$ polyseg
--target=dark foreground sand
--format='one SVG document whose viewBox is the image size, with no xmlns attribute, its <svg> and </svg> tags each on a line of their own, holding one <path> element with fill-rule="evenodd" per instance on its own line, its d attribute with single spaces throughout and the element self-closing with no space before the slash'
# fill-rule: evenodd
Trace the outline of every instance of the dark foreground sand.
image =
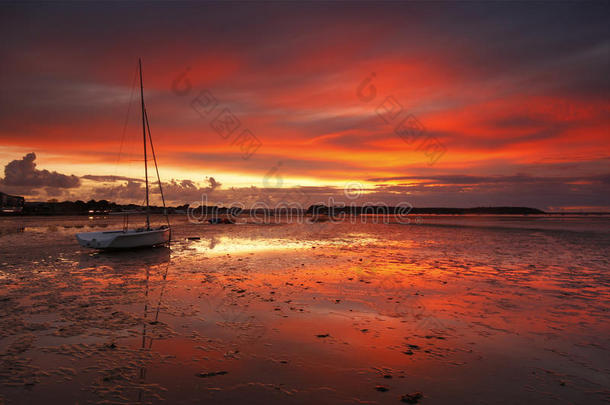
<svg viewBox="0 0 610 405">
<path fill-rule="evenodd" d="M 610 399 L 610 238 L 608 218 L 564 220 L 475 218 L 464 220 L 424 218 L 421 225 L 341 223 L 258 225 L 194 225 L 176 217 L 172 247 L 125 253 L 95 253 L 79 248 L 72 234 L 110 224 L 111 219 L 57 218 L 0 218 L 0 403 L 169 403 L 268 404 L 420 403 L 424 404 L 607 403 Z"/>
</svg>

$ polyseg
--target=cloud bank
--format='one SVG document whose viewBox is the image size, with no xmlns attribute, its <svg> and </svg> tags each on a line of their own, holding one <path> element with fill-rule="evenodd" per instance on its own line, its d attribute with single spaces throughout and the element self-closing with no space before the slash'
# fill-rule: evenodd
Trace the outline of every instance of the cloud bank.
<svg viewBox="0 0 610 405">
<path fill-rule="evenodd" d="M 0 178 L 0 186 L 9 192 L 16 193 L 37 194 L 39 189 L 45 189 L 49 196 L 61 196 L 66 189 L 77 189 L 81 184 L 80 178 L 76 176 L 62 174 L 55 171 L 42 170 L 36 169 L 36 154 L 32 152 L 27 154 L 20 159 L 13 160 L 6 165 L 4 169 L 4 178 Z"/>
</svg>

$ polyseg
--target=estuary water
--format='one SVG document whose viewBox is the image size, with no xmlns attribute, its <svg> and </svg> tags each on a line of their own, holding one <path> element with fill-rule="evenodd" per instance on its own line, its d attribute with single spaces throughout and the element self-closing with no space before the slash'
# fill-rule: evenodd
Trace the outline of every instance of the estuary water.
<svg viewBox="0 0 610 405">
<path fill-rule="evenodd" d="M 159 403 L 338 404 L 357 403 L 378 404 L 420 403 L 424 404 L 607 403 L 610 399 L 610 218 L 606 216 L 469 216 L 421 216 L 407 224 L 362 218 L 346 222 L 292 223 L 282 220 L 263 225 L 246 221 L 232 225 L 189 224 L 185 216 L 172 216 L 173 241 L 170 247 L 126 252 L 97 252 L 79 247 L 73 235 L 77 232 L 121 228 L 120 217 L 0 217 L 0 403 Z"/>
</svg>

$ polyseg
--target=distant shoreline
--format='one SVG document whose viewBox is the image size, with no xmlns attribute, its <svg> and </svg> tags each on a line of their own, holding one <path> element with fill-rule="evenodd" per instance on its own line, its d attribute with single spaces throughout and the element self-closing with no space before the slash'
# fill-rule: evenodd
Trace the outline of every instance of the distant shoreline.
<svg viewBox="0 0 610 405">
<path fill-rule="evenodd" d="M 578 215 L 583 216 L 610 215 L 610 212 L 558 211 L 546 212 L 537 208 L 508 206 L 471 207 L 467 208 L 449 207 L 401 207 L 378 205 L 354 206 L 335 206 L 331 207 L 321 204 L 310 205 L 307 209 L 300 207 L 295 203 L 278 203 L 275 207 L 261 207 L 253 209 L 242 209 L 226 207 L 210 206 L 189 207 L 188 204 L 166 208 L 155 206 L 149 208 L 151 214 L 168 214 L 185 215 L 189 212 L 193 214 L 222 215 L 265 214 L 276 216 L 293 214 L 308 215 L 326 215 L 331 217 L 339 215 L 359 216 L 364 215 L 398 215 L 402 216 L 431 215 L 502 215 L 561 216 Z M 104 200 L 91 200 L 87 202 L 82 201 L 44 202 L 27 202 L 17 205 L 0 207 L 0 216 L 96 216 L 115 215 L 126 211 L 145 214 L 145 206 L 133 204 L 118 204 Z"/>
</svg>

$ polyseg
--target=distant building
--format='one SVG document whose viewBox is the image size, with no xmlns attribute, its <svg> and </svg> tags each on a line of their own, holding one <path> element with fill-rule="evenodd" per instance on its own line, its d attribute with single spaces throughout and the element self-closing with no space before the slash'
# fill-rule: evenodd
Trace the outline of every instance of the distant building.
<svg viewBox="0 0 610 405">
<path fill-rule="evenodd" d="M 25 198 L 23 197 L 9 195 L 0 191 L 0 213 L 21 213 L 25 204 Z"/>
</svg>

